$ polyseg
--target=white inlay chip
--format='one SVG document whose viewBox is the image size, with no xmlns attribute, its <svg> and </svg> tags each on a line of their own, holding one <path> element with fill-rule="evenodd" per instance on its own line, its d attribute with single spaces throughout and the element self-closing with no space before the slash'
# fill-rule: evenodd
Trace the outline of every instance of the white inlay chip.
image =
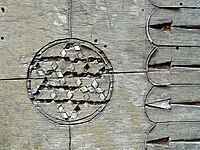
<svg viewBox="0 0 200 150">
<path fill-rule="evenodd" d="M 91 85 L 92 85 L 93 88 L 94 86 L 95 90 L 98 86 L 100 84 L 94 79 Z"/>
</svg>

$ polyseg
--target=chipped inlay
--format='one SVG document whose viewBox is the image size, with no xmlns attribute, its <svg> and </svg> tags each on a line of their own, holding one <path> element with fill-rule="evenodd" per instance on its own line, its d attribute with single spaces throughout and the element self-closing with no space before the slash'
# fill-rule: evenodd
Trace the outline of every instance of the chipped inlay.
<svg viewBox="0 0 200 150">
<path fill-rule="evenodd" d="M 48 44 L 37 52 L 32 61 L 28 69 L 27 79 L 27 88 L 29 96 L 34 105 L 39 109 L 42 114 L 52 121 L 61 124 L 77 124 L 86 122 L 92 119 L 102 111 L 110 100 L 111 94 L 112 94 L 113 84 L 112 66 L 110 62 L 103 52 L 91 43 L 83 40 L 77 39 L 60 39 L 62 40 L 57 40 Z"/>
</svg>

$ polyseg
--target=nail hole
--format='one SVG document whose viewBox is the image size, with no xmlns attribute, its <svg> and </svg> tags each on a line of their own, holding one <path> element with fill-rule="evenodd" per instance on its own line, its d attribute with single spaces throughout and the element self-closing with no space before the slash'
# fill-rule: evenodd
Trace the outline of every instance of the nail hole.
<svg viewBox="0 0 200 150">
<path fill-rule="evenodd" d="M 3 6 L 1 9 L 2 12 L 5 12 L 5 8 Z"/>
<path fill-rule="evenodd" d="M 179 50 L 179 47 L 177 45 L 176 50 Z"/>
<path fill-rule="evenodd" d="M 143 13 L 145 9 L 142 9 Z"/>
<path fill-rule="evenodd" d="M 104 48 L 107 48 L 107 45 L 104 45 Z"/>
<path fill-rule="evenodd" d="M 98 40 L 96 39 L 94 40 L 95 44 Z"/>
<path fill-rule="evenodd" d="M 184 5 L 182 4 L 184 3 L 180 3 L 180 6 Z"/>
<path fill-rule="evenodd" d="M 1 40 L 4 40 L 4 37 L 1 37 Z"/>
</svg>

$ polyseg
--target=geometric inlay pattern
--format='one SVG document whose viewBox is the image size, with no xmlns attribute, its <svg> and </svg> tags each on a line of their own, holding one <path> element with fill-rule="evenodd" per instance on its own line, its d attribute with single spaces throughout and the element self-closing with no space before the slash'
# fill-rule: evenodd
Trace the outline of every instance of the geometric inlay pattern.
<svg viewBox="0 0 200 150">
<path fill-rule="evenodd" d="M 113 69 L 111 64 L 104 52 L 91 43 L 80 39 L 71 38 L 69 39 L 62 39 L 54 41 L 48 44 L 39 50 L 36 54 L 32 60 L 30 65 L 28 69 L 27 78 L 27 88 L 29 96 L 32 102 L 39 110 L 43 115 L 52 121 L 61 125 L 78 124 L 90 121 L 100 113 L 106 106 L 109 101 L 112 94 L 113 86 L 113 75 L 112 73 Z"/>
</svg>

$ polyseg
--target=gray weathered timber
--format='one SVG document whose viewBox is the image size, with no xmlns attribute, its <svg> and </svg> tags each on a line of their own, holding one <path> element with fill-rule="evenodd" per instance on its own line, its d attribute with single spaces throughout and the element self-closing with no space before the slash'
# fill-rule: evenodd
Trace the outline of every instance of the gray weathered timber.
<svg viewBox="0 0 200 150">
<path fill-rule="evenodd" d="M 198 150 L 200 147 L 199 142 L 200 137 L 199 130 L 199 123 L 169 123 L 167 124 L 159 124 L 151 128 L 147 136 L 146 145 L 146 150 L 164 150 L 168 149 L 179 150 L 181 149 L 186 150 Z"/>
<path fill-rule="evenodd" d="M 0 4 L 5 7 L 5 12 L 0 14 L 0 21 L 1 25 L 0 28 L 1 32 L 1 36 L 5 39 L 1 41 L 0 48 L 2 49 L 1 54 L 0 71 L 1 69 L 0 78 L 21 78 L 26 77 L 27 63 L 29 64 L 35 53 L 37 51 L 41 48 L 48 43 L 52 41 L 60 38 L 64 38 L 68 37 L 67 26 L 68 19 L 64 13 L 68 7 L 66 0 L 60 0 L 58 3 L 57 0 L 39 1 L 26 0 L 18 1 L 13 1 L 11 0 L 7 1 L 1 0 Z"/>
<path fill-rule="evenodd" d="M 1 91 L 0 101 L 1 109 L 1 118 L 0 125 L 1 123 L 0 142 L 0 149 L 4 150 L 5 149 L 21 150 L 24 149 L 57 149 L 58 147 L 61 149 L 66 149 L 68 146 L 68 133 L 67 128 L 58 127 L 51 123 L 41 115 L 28 99 L 27 93 L 25 87 L 26 81 L 1 81 L 0 91 Z"/>
<path fill-rule="evenodd" d="M 155 9 L 150 15 L 147 22 L 148 26 L 147 25 L 148 36 L 149 40 L 153 43 L 157 45 L 164 46 L 200 46 L 199 39 L 199 30 L 200 18 L 199 20 L 200 9 L 182 8 L 178 9 Z"/>
<path fill-rule="evenodd" d="M 69 126 L 63 126 L 53 123 L 43 116 L 32 103 L 28 94 L 26 86 L 27 82 L 26 80 L 28 67 L 37 51 L 50 42 L 60 39 L 67 38 L 79 38 L 93 43 L 104 52 L 113 65 L 114 71 L 114 89 L 113 94 L 106 108 L 99 115 L 89 122 L 81 125 L 70 125 L 71 135 L 71 150 L 145 150 L 145 140 L 148 135 L 148 140 L 157 139 L 160 132 L 162 138 L 166 135 L 170 136 L 177 131 L 181 137 L 174 140 L 184 138 L 188 135 L 192 138 L 199 138 L 199 123 L 190 123 L 186 124 L 178 122 L 181 120 L 191 121 L 192 120 L 199 120 L 199 117 L 194 115 L 199 111 L 198 106 L 188 108 L 188 112 L 192 111 L 192 114 L 188 113 L 174 123 L 166 124 L 156 124 L 155 134 L 148 134 L 149 130 L 153 124 L 149 120 L 144 108 L 145 98 L 152 86 L 147 77 L 146 72 L 146 62 L 149 54 L 154 47 L 146 36 L 145 26 L 149 15 L 155 8 L 148 0 L 39 0 L 20 0 L 16 1 L 10 0 L 0 0 L 0 90 L 0 111 L 1 115 L 0 128 L 0 149 L 22 150 L 26 149 L 51 150 L 63 150 L 70 149 L 69 143 L 70 139 L 69 135 Z M 166 98 L 162 95 L 170 95 L 172 103 L 181 100 L 184 102 L 198 101 L 199 97 L 199 87 L 183 87 L 179 85 L 178 87 L 171 87 L 166 88 L 154 87 L 158 94 L 149 93 L 153 95 L 145 102 L 157 102 L 157 97 Z M 179 60 L 192 64 L 199 65 L 198 48 L 183 48 L 179 47 L 180 51 L 172 54 Z M 194 41 L 187 36 L 192 36 L 190 31 L 181 30 L 179 39 L 171 44 L 185 44 L 186 40 L 194 46 L 199 45 L 199 39 L 198 30 L 193 31 L 195 35 Z M 156 56 L 151 59 L 150 65 L 168 60 L 171 55 L 168 51 L 172 52 L 174 48 L 160 48 L 159 46 Z M 199 143 L 189 144 L 187 140 L 182 143 L 172 143 L 172 150 L 189 149 L 199 149 Z M 193 18 L 187 18 L 189 22 L 185 21 L 191 25 L 198 23 L 199 16 L 197 10 L 189 9 L 185 11 L 185 8 L 180 11 L 186 14 L 188 10 Z M 157 14 L 161 18 L 167 18 L 165 12 L 175 13 L 173 19 L 180 19 L 179 14 L 174 11 L 166 10 L 161 9 Z M 163 40 L 163 33 L 175 35 L 170 32 L 158 31 L 162 33 L 157 35 L 156 39 L 161 39 L 162 44 L 168 44 L 172 41 L 168 39 Z M 186 72 L 178 80 L 177 84 L 191 81 Z M 159 110 L 154 112 L 149 113 L 155 121 L 163 121 L 158 118 Z M 198 71 L 194 74 L 196 79 L 192 80 L 193 83 L 199 82 Z M 160 150 L 162 146 L 158 148 L 154 145 L 150 144 L 149 149 L 156 148 Z M 187 5 L 195 3 L 198 7 L 197 1 L 192 0 L 190 4 L 187 0 Z M 166 1 L 159 1 L 161 6 L 167 5 Z M 180 110 L 176 109 L 173 113 L 176 117 Z M 181 70 L 175 70 L 174 74 L 179 74 Z M 165 121 L 175 119 L 168 116 Z M 190 62 L 186 61 L 187 57 L 192 58 Z M 197 12 L 193 17 L 193 12 Z M 158 19 L 155 23 L 160 23 Z M 186 34 L 186 39 L 182 37 Z M 167 115 L 161 113 L 164 117 Z M 193 114 L 192 119 L 189 117 Z"/>
<path fill-rule="evenodd" d="M 148 58 L 147 64 L 148 68 L 148 75 L 149 81 L 153 84 L 167 85 L 169 84 L 173 85 L 178 84 L 190 85 L 191 84 L 196 85 L 200 85 L 200 80 L 199 82 L 200 76 L 200 53 L 199 48 L 193 47 L 166 47 L 162 48 L 160 47 L 158 48 L 154 48 L 150 54 Z"/>
<path fill-rule="evenodd" d="M 40 2 L 28 1 L 18 3 L 13 1 L 5 1 L 2 5 L 6 7 L 5 13 L 1 13 L 2 26 L 1 27 L 2 34 L 5 38 L 0 45 L 1 49 L 5 49 L 2 53 L 2 58 L 6 58 L 1 63 L 1 70 L 0 78 L 26 77 L 26 73 L 27 67 L 36 52 L 45 45 L 52 41 L 63 38 L 70 37 L 68 31 L 68 18 L 65 17 L 70 13 L 72 17 L 71 22 L 72 26 L 73 37 L 83 39 L 92 42 L 96 39 L 99 41 L 95 44 L 106 53 L 107 57 L 111 60 L 115 71 L 125 72 L 138 71 L 144 70 L 145 66 L 144 64 L 146 56 L 148 55 L 149 49 L 145 49 L 145 12 L 142 11 L 145 5 L 144 0 L 137 3 L 130 1 L 118 1 L 112 0 L 106 2 L 109 4 L 105 4 L 104 0 L 96 2 L 92 0 L 85 2 L 77 0 L 78 1 L 73 0 L 73 8 L 72 12 L 68 12 L 68 2 L 65 0 L 58 2 L 49 0 L 49 1 Z M 2 67 L 9 62 L 9 70 Z M 28 15 L 25 15 L 28 9 L 29 7 Z M 18 18 L 22 18 L 20 22 Z M 103 47 L 107 44 L 107 48 Z M 135 54 L 131 52 L 135 50 Z M 31 19 L 26 19 L 27 16 Z M 21 10 L 17 13 L 15 12 Z"/>
<path fill-rule="evenodd" d="M 145 76 L 139 74 L 134 76 L 130 74 L 131 75 L 115 75 L 115 89 L 113 97 L 111 101 L 104 111 L 97 117 L 90 122 L 80 125 L 71 127 L 72 133 L 72 149 L 113 149 L 143 149 L 144 145 L 145 133 L 150 126 L 149 122 L 143 113 L 143 99 L 146 91 L 150 88 L 148 82 L 145 82 Z M 3 106 L 1 109 L 1 139 L 1 149 L 18 149 L 16 150 L 27 149 L 68 149 L 68 126 L 59 126 L 50 122 L 42 115 L 38 111 L 32 104 L 28 97 L 25 86 L 26 81 L 1 81 L 1 106 Z M 129 86 L 129 84 L 134 85 L 138 85 L 138 87 L 133 86 Z"/>
<path fill-rule="evenodd" d="M 200 1 L 198 0 L 149 0 L 151 1 L 153 5 L 160 7 L 181 7 L 179 8 L 184 7 L 191 7 L 189 8 L 194 7 L 200 7 Z"/>
<path fill-rule="evenodd" d="M 145 112 L 147 116 L 151 121 L 156 122 L 168 122 L 172 121 L 174 122 L 185 121 L 200 121 L 199 114 L 200 107 L 199 109 L 200 95 L 199 96 L 200 90 L 199 86 L 190 86 L 178 87 L 168 86 L 170 87 L 165 87 L 159 88 L 161 87 L 155 87 L 150 90 L 145 101 Z"/>
</svg>

